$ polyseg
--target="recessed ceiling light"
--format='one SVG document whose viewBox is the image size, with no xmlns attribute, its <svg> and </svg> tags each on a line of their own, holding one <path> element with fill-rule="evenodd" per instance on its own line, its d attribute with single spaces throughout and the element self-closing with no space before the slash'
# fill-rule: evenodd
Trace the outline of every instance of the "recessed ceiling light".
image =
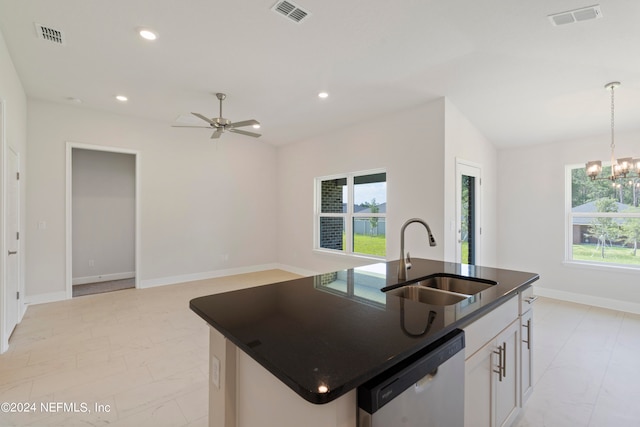
<svg viewBox="0 0 640 427">
<path fill-rule="evenodd" d="M 73 103 L 82 103 L 82 100 L 78 98 L 74 97 L 67 97 L 66 100 Z"/>
<path fill-rule="evenodd" d="M 139 30 L 139 35 L 144 39 L 152 41 L 157 39 L 158 38 L 158 34 L 154 31 L 146 28 L 143 28 Z"/>
<path fill-rule="evenodd" d="M 128 100 L 128 98 L 126 96 L 122 95 L 116 95 L 116 97 L 115 97 L 118 101 L 123 102 L 129 101 Z"/>
<path fill-rule="evenodd" d="M 253 127 L 254 129 L 258 129 L 262 126 L 259 124 L 254 124 Z"/>
<path fill-rule="evenodd" d="M 318 92 L 318 97 L 322 99 L 324 99 L 328 97 L 330 95 L 326 92 L 320 92 L 319 94 Z"/>
</svg>

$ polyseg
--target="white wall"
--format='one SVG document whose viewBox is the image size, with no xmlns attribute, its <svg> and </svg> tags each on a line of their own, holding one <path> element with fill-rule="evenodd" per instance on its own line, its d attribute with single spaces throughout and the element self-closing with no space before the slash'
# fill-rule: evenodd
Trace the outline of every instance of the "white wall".
<svg viewBox="0 0 640 427">
<path fill-rule="evenodd" d="M 582 139 L 537 146 L 500 150 L 498 154 L 498 165 L 500 180 L 498 186 L 498 210 L 499 214 L 498 245 L 498 258 L 501 267 L 536 272 L 542 277 L 536 284 L 539 294 L 608 307 L 640 312 L 640 271 L 625 272 L 608 269 L 596 269 L 564 264 L 565 250 L 565 165 L 582 163 L 596 159 L 607 160 L 609 156 L 609 135 L 602 135 Z M 640 157 L 640 133 L 624 133 L 616 132 L 616 153 L 621 156 Z"/>
<path fill-rule="evenodd" d="M 169 123 L 139 119 L 30 99 L 28 111 L 28 143 L 27 162 L 31 174 L 27 193 L 28 211 L 26 224 L 28 232 L 26 292 L 32 300 L 57 299 L 65 289 L 65 147 L 67 141 L 125 148 L 139 151 L 141 160 L 141 255 L 139 276 L 143 287 L 211 276 L 219 272 L 276 262 L 276 188 L 276 153 L 273 147 L 250 138 L 229 134 L 216 142 L 210 140 L 208 134 L 197 129 L 170 128 Z M 46 229 L 37 229 L 40 222 L 46 222 Z"/>
<path fill-rule="evenodd" d="M 135 154 L 129 154 L 80 149 L 74 148 L 72 152 L 72 183 L 73 253 L 73 284 L 78 284 L 135 277 Z"/>
<path fill-rule="evenodd" d="M 20 213 L 21 215 L 20 222 L 23 226 L 21 233 L 23 242 L 26 234 L 24 228 L 26 209 L 26 183 L 28 178 L 25 160 L 27 125 L 27 99 L 22 85 L 6 46 L 2 33 L 0 31 L 0 102 L 3 102 L 4 112 L 4 129 L 0 130 L 5 134 L 0 135 L 0 251 L 1 255 L 0 260 L 0 353 L 6 349 L 8 338 L 4 333 L 5 297 L 4 293 L 5 285 L 5 255 L 7 251 L 4 233 L 5 219 L 5 186 L 5 163 L 7 146 L 11 146 L 20 156 L 20 170 L 22 174 L 20 182 L 20 191 L 22 196 Z M 19 289 L 24 289 L 24 281 L 25 259 L 24 246 L 22 243 L 19 254 L 22 271 L 20 278 Z M 20 318 L 24 311 L 19 314 Z"/>
<path fill-rule="evenodd" d="M 444 241 L 444 257 L 446 261 L 455 262 L 456 258 L 455 253 L 458 236 L 455 229 L 450 226 L 456 219 L 456 159 L 465 160 L 480 165 L 482 174 L 480 218 L 482 230 L 478 250 L 480 257 L 480 264 L 493 267 L 497 266 L 496 244 L 497 238 L 497 152 L 493 144 L 484 137 L 475 127 L 450 101 L 446 99 L 445 106 L 445 126 L 444 187 L 444 214 L 445 218 Z"/>
<path fill-rule="evenodd" d="M 281 263 L 318 272 L 324 272 L 372 262 L 352 257 L 317 253 L 313 251 L 314 207 L 314 178 L 328 175 L 380 168 L 385 168 L 387 172 L 387 259 L 399 259 L 399 231 L 404 221 L 412 217 L 420 217 L 428 222 L 439 244 L 435 247 L 429 247 L 425 230 L 415 224 L 407 229 L 406 249 L 415 257 L 442 259 L 444 180 L 444 100 L 440 99 L 420 107 L 384 117 L 384 125 L 378 120 L 363 123 L 299 143 L 280 147 L 278 151 L 278 227 L 279 231 L 278 252 Z"/>
</svg>

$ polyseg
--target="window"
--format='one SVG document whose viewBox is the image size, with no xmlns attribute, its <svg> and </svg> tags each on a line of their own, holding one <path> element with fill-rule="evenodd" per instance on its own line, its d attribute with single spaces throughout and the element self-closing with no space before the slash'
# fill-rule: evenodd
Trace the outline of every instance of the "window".
<svg viewBox="0 0 640 427">
<path fill-rule="evenodd" d="M 386 171 L 377 170 L 358 173 L 316 178 L 316 218 L 315 249 L 329 250 L 347 254 L 360 254 L 384 258 L 386 254 Z"/>
<path fill-rule="evenodd" d="M 456 227 L 457 231 L 456 258 L 456 262 L 463 264 L 473 265 L 480 264 L 480 248 L 481 226 L 480 217 L 481 211 L 480 207 L 481 199 L 481 169 L 480 165 L 470 163 L 461 159 L 456 159 L 456 212 L 457 222 Z"/>
<path fill-rule="evenodd" d="M 638 248 L 640 241 L 640 178 L 632 178 L 622 181 L 617 185 L 608 180 L 592 180 L 586 175 L 584 165 L 567 167 L 567 209 L 568 213 L 567 240 L 567 260 L 589 264 L 633 268 L 640 268 L 640 252 Z M 603 175 L 607 173 L 608 167 L 603 167 Z"/>
</svg>

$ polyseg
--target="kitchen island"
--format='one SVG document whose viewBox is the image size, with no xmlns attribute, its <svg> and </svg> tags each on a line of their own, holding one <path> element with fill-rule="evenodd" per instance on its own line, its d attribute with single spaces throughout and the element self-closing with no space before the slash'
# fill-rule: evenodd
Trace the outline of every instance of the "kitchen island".
<svg viewBox="0 0 640 427">
<path fill-rule="evenodd" d="M 197 298 L 191 301 L 190 307 L 210 325 L 210 426 L 235 426 L 250 427 L 255 425 L 356 426 L 356 388 L 453 331 L 464 327 L 499 306 L 538 279 L 538 274 L 420 259 L 415 259 L 405 281 L 398 283 L 398 262 L 394 261 L 340 271 L 247 289 Z M 425 304 L 407 300 L 387 291 L 438 274 L 462 276 L 474 280 L 492 281 L 496 284 L 474 296 L 452 305 L 442 306 Z"/>
</svg>

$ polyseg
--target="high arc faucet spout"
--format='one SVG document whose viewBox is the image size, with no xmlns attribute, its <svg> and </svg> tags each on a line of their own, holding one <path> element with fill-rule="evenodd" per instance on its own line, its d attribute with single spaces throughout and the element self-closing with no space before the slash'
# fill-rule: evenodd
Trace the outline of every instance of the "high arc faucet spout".
<svg viewBox="0 0 640 427">
<path fill-rule="evenodd" d="M 413 223 L 418 223 L 422 224 L 425 228 L 427 232 L 428 236 L 429 244 L 432 247 L 436 246 L 436 242 L 434 237 L 428 224 L 423 220 L 419 218 L 411 218 L 405 222 L 401 228 L 400 253 L 400 262 L 398 270 L 398 281 L 403 281 L 407 279 L 407 271 L 410 266 L 408 263 L 408 253 L 405 257 L 405 249 L 404 251 L 405 243 L 405 231 L 408 226 Z"/>
</svg>

